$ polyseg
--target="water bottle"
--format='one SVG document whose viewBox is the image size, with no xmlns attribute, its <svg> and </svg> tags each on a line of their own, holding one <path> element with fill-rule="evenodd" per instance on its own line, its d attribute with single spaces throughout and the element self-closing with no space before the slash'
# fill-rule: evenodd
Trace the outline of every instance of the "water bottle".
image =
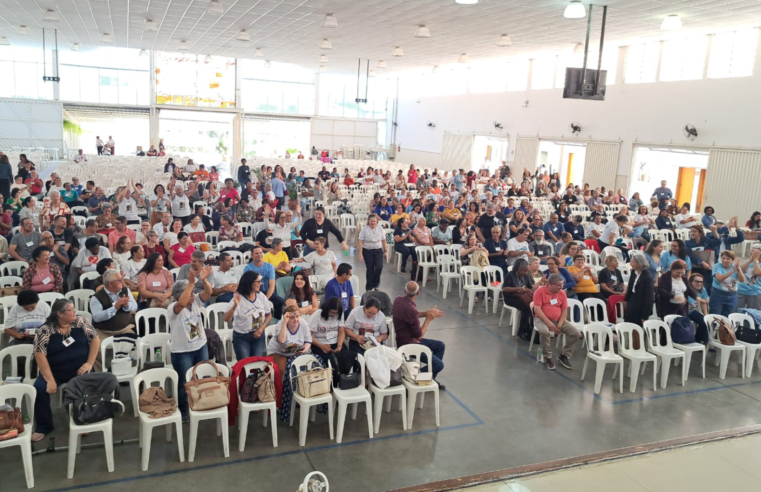
<svg viewBox="0 0 761 492">
<path fill-rule="evenodd" d="M 540 345 L 537 350 L 537 362 L 539 363 L 543 362 L 543 358 L 542 349 Z"/>
<path fill-rule="evenodd" d="M 158 362 L 162 362 L 162 358 L 161 349 L 159 348 L 157 349 L 156 350 L 156 361 Z"/>
</svg>

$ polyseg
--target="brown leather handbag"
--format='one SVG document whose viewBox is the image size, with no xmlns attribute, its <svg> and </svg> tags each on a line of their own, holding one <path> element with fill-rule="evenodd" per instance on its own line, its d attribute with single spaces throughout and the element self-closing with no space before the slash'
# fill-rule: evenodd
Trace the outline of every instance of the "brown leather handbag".
<svg viewBox="0 0 761 492">
<path fill-rule="evenodd" d="M 0 411 L 0 441 L 10 439 L 15 437 L 19 434 L 24 432 L 24 427 L 20 408 L 16 408 L 12 411 Z"/>
<path fill-rule="evenodd" d="M 185 388 L 190 409 L 197 411 L 209 410 L 223 407 L 228 405 L 230 401 L 229 392 L 229 378 L 220 376 L 218 367 L 213 363 L 209 361 L 201 361 L 193 367 L 192 379 L 185 384 Z M 204 364 L 210 364 L 215 370 L 217 376 L 199 379 L 196 373 L 198 367 Z"/>
</svg>

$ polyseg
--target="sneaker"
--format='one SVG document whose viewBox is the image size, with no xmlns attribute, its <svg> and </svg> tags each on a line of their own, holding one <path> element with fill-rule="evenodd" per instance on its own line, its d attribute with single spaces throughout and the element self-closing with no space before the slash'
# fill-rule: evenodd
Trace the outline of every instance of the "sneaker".
<svg viewBox="0 0 761 492">
<path fill-rule="evenodd" d="M 434 380 L 438 385 L 440 391 L 446 391 L 446 386 L 442 383 L 438 381 Z"/>
<path fill-rule="evenodd" d="M 554 370 L 555 369 L 555 365 L 552 359 L 550 358 L 546 358 L 548 359 L 545 359 L 546 368 L 550 370 Z"/>
<path fill-rule="evenodd" d="M 569 370 L 572 370 L 572 366 L 568 358 L 564 355 L 560 355 L 558 358 L 558 362 L 565 368 Z"/>
</svg>

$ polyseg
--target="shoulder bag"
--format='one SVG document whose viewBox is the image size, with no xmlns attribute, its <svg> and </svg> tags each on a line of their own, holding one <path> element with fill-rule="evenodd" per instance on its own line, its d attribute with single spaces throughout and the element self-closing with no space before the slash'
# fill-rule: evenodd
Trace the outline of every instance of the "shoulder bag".
<svg viewBox="0 0 761 492">
<path fill-rule="evenodd" d="M 207 361 L 203 361 L 193 366 L 192 379 L 185 384 L 189 407 L 195 411 L 201 411 L 219 408 L 229 405 L 229 378 L 220 376 L 218 367 L 214 363 Z M 207 378 L 199 379 L 196 373 L 198 367 L 203 364 L 210 364 L 215 370 L 217 376 Z"/>
<path fill-rule="evenodd" d="M 276 401 L 276 390 L 271 374 L 273 370 L 272 365 L 268 364 L 258 375 L 255 383 L 256 393 L 258 400 L 263 403 Z"/>
<path fill-rule="evenodd" d="M 329 393 L 332 379 L 330 368 L 316 367 L 302 372 L 295 376 L 297 383 L 297 390 L 300 395 L 305 398 L 310 398 Z"/>
<path fill-rule="evenodd" d="M 761 344 L 761 331 L 757 330 L 754 326 L 749 327 L 744 324 L 737 326 L 734 333 L 737 340 L 750 344 Z"/>
<path fill-rule="evenodd" d="M 256 383 L 261 372 L 262 371 L 258 369 L 253 369 L 250 373 L 246 378 L 244 382 L 240 391 L 240 398 L 242 402 L 247 403 L 256 403 L 259 401 L 256 389 Z"/>
<path fill-rule="evenodd" d="M 682 344 L 690 344 L 696 342 L 694 329 L 692 323 L 689 318 L 682 316 L 675 318 L 671 325 L 671 337 L 673 343 Z"/>
<path fill-rule="evenodd" d="M 115 403 L 112 400 L 111 394 L 86 395 L 74 401 L 72 405 L 72 417 L 75 423 L 79 425 L 83 425 L 90 424 L 114 418 L 115 417 L 114 408 Z M 122 404 L 122 415 L 124 410 Z"/>
<path fill-rule="evenodd" d="M 727 323 L 727 322 L 721 319 L 716 319 L 713 324 L 712 328 L 717 331 L 719 340 L 721 344 L 729 346 L 735 345 L 736 338 L 735 333 L 731 327 Z"/>
<path fill-rule="evenodd" d="M 24 426 L 20 408 L 13 408 L 7 405 L 5 405 L 0 408 L 0 441 L 11 439 L 17 437 L 19 433 L 24 433 Z"/>
</svg>

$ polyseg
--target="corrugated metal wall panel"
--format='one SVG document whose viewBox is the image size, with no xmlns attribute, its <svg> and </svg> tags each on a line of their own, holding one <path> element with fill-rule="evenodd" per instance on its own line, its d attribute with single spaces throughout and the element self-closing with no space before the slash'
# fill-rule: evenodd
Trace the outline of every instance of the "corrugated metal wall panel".
<svg viewBox="0 0 761 492">
<path fill-rule="evenodd" d="M 512 171 L 512 174 L 514 178 L 521 176 L 524 170 L 528 170 L 532 174 L 536 171 L 539 143 L 539 138 L 522 138 L 520 137 L 516 139 L 516 146 L 514 164 Z"/>
<path fill-rule="evenodd" d="M 473 135 L 469 135 L 445 133 L 443 138 L 441 164 L 441 169 L 448 170 L 463 169 L 467 171 L 471 170 L 472 164 L 472 156 L 474 137 Z"/>
<path fill-rule="evenodd" d="M 759 209 L 758 200 L 758 194 L 761 189 L 761 152 L 755 151 L 721 150 L 710 150 L 706 174 L 706 182 L 704 187 L 703 206 L 710 206 L 714 208 L 718 217 L 726 221 L 736 215 L 742 227 L 752 213 Z"/>
<path fill-rule="evenodd" d="M 592 189 L 604 186 L 608 189 L 614 188 L 616 185 L 617 172 L 620 150 L 620 143 L 616 142 L 606 142 L 588 141 L 586 148 L 586 154 L 584 168 L 584 183 L 588 183 Z"/>
<path fill-rule="evenodd" d="M 9 151 L 15 148 L 24 149 L 37 148 L 58 149 L 62 152 L 64 148 L 63 133 L 63 108 L 61 103 L 46 101 L 7 99 L 0 99 L 0 150 Z"/>
</svg>

